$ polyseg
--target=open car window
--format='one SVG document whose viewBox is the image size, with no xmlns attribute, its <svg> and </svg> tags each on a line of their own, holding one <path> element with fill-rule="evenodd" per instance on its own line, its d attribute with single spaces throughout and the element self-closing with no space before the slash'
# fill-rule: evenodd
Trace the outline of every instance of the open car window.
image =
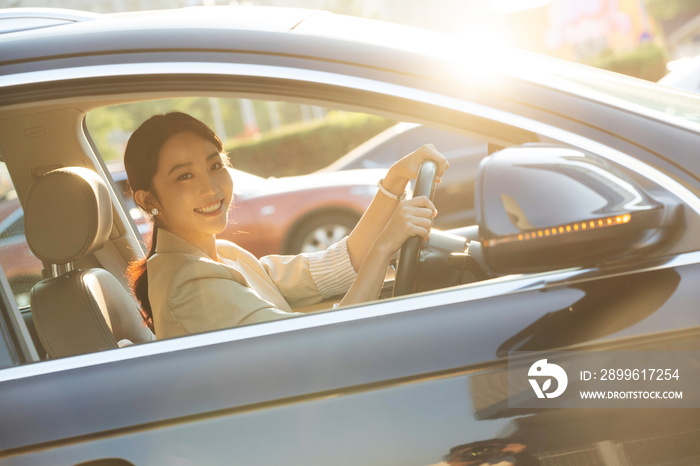
<svg viewBox="0 0 700 466">
<path fill-rule="evenodd" d="M 92 110 L 86 117 L 86 127 L 120 192 L 146 246 L 150 245 L 152 225 L 136 205 L 127 183 L 122 158 L 128 137 L 140 123 L 153 114 L 180 110 L 201 119 L 220 135 L 233 166 L 231 172 L 235 195 L 227 228 L 217 237 L 231 241 L 257 257 L 280 254 L 318 253 L 337 243 L 350 233 L 377 192 L 377 183 L 395 161 L 426 144 L 432 144 L 449 158 L 452 167 L 436 190 L 435 201 L 439 214 L 434 223 L 436 231 L 473 226 L 476 222 L 474 199 L 474 180 L 480 161 L 488 155 L 489 142 L 474 137 L 412 123 L 405 123 L 365 113 L 356 113 L 295 103 L 211 97 L 207 98 L 183 98 L 131 103 Z M 319 303 L 294 301 L 293 310 L 300 312 L 327 310 L 340 301 L 342 294 L 331 296 L 319 287 L 325 298 Z M 395 275 L 395 261 L 387 271 L 385 283 L 380 299 L 391 297 Z M 441 287 L 459 284 L 437 280 Z"/>
<path fill-rule="evenodd" d="M 592 267 L 595 263 L 582 258 L 534 266 L 506 267 L 490 270 L 487 263 L 505 241 L 551 241 L 551 250 L 557 249 L 557 241 L 568 241 L 581 230 L 603 226 L 597 222 L 616 221 L 616 216 L 601 218 L 593 214 L 577 224 L 575 215 L 545 220 L 536 201 L 520 205 L 500 195 L 510 225 L 533 232 L 520 235 L 506 230 L 481 233 L 477 226 L 479 208 L 485 209 L 480 216 L 493 220 L 488 207 L 478 206 L 477 177 L 480 163 L 490 154 L 498 153 L 509 146 L 507 138 L 494 139 L 490 132 L 464 134 L 442 128 L 398 121 L 372 115 L 288 102 L 198 97 L 139 102 L 95 109 L 87 115 L 87 127 L 115 182 L 119 185 L 126 204 L 146 244 L 150 244 L 151 225 L 136 205 L 128 188 L 121 158 L 129 135 L 144 120 L 153 114 L 176 110 L 189 113 L 205 122 L 219 134 L 231 159 L 235 196 L 230 213 L 232 220 L 218 238 L 229 240 L 260 258 L 268 255 L 322 252 L 349 234 L 377 191 L 376 182 L 396 160 L 425 144 L 432 144 L 450 160 L 450 169 L 436 189 L 434 201 L 439 213 L 434 222 L 435 234 L 421 258 L 424 262 L 422 275 L 413 292 L 424 292 L 465 284 L 516 274 L 550 272 L 563 269 Z M 512 147 L 522 147 L 521 153 L 527 155 L 527 151 L 562 152 L 564 159 L 571 146 L 532 133 L 523 143 L 524 133 L 514 129 Z M 339 294 L 314 304 L 298 301 L 292 310 L 304 312 L 328 310 L 343 297 Z M 388 270 L 380 299 L 391 298 L 396 274 L 396 259 Z M 663 191 L 643 177 L 611 164 L 610 171 L 623 170 L 641 184 L 639 188 L 658 193 Z M 454 256 L 468 251 L 479 260 L 476 269 L 458 265 L 461 258 Z M 547 247 L 537 246 L 533 255 L 549 255 Z M 574 183 L 571 178 L 560 178 L 560 183 Z M 499 190 L 491 184 L 481 190 Z M 535 185 L 548 182 L 532 178 Z M 582 152 L 575 156 L 590 157 Z"/>
</svg>

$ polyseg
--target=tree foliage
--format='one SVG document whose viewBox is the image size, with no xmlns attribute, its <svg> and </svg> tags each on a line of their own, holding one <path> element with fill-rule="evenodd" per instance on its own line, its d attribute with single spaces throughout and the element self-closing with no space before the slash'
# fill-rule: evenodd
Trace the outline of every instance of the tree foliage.
<svg viewBox="0 0 700 466">
<path fill-rule="evenodd" d="M 622 53 L 615 53 L 611 51 L 607 51 L 594 59 L 589 61 L 587 64 L 600 68 L 635 77 L 655 82 L 664 76 L 667 72 L 666 65 L 667 59 L 665 50 L 659 46 L 652 43 L 647 43 L 630 52 Z"/>
</svg>

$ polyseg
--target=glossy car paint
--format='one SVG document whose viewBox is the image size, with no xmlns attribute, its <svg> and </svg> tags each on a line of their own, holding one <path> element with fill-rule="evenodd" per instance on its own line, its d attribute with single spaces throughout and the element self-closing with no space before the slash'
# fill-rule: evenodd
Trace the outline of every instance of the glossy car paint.
<svg viewBox="0 0 700 466">
<path fill-rule="evenodd" d="M 232 89 L 274 84 L 290 95 L 317 96 L 403 114 L 465 129 L 487 114 L 522 129 L 507 136 L 531 143 L 534 131 L 584 147 L 651 178 L 687 203 L 686 228 L 673 245 L 649 260 L 585 270 L 572 269 L 531 276 L 516 276 L 299 318 L 0 370 L 0 456 L 4 464 L 71 464 L 120 458 L 135 465 L 148 464 L 438 464 L 453 447 L 494 439 L 521 446 L 516 465 L 538 457 L 541 464 L 690 464 L 697 460 L 700 428 L 697 410 L 509 410 L 503 395 L 507 349 L 524 344 L 526 349 L 612 349 L 697 350 L 699 329 L 697 227 L 699 161 L 691 156 L 700 143 L 698 132 L 531 81 L 502 77 L 506 84 L 479 93 L 439 75 L 439 60 L 341 39 L 321 39 L 300 27 L 280 41 L 279 32 L 219 30 L 217 42 L 209 31 L 187 26 L 189 42 L 174 32 L 172 53 L 143 49 L 160 35 L 145 26 L 131 31 L 133 42 L 124 31 L 94 30 L 93 35 L 105 33 L 104 45 L 64 31 L 71 47 L 38 36 L 16 55 L 26 70 L 86 64 L 93 60 L 64 52 L 68 49 L 97 55 L 103 45 L 122 51 L 101 58 L 108 62 L 198 60 L 193 44 L 202 49 L 199 60 L 261 64 L 303 71 L 314 93 L 278 77 L 243 74 L 228 76 L 226 85 L 213 76 L 170 75 L 167 84 L 184 88 Z M 51 97 L 105 92 L 119 88 L 114 80 L 105 78 L 51 83 Z M 19 86 L 0 96 L 1 103 L 44 99 L 40 87 Z M 118 80 L 145 92 L 167 82 L 132 75 Z M 247 43 L 247 52 L 214 52 L 219 41 L 237 36 Z M 335 72 L 336 85 L 318 83 L 308 71 Z M 359 84 L 356 78 L 367 80 L 365 92 L 335 89 L 342 84 Z M 17 61 L 0 66 L 3 76 L 18 67 Z M 47 55 L 41 62 L 25 59 L 40 50 Z M 294 26 L 272 15 L 280 31 Z M 400 99 L 392 86 L 408 89 Z M 498 135 L 499 125 L 481 129 Z M 62 46 L 62 56 L 50 56 Z"/>
</svg>

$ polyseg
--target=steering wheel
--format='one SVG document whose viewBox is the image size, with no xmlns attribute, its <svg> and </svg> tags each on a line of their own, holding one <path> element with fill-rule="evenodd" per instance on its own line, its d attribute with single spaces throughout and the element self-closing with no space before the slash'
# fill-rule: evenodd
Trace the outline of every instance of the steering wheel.
<svg viewBox="0 0 700 466">
<path fill-rule="evenodd" d="M 405 241 L 400 251 L 399 259 L 394 284 L 393 297 L 414 293 L 419 270 L 419 256 L 423 239 L 419 236 L 414 236 Z M 424 161 L 419 170 L 413 195 L 413 197 L 422 196 L 426 196 L 432 201 L 434 196 L 437 165 L 431 161 Z"/>
</svg>

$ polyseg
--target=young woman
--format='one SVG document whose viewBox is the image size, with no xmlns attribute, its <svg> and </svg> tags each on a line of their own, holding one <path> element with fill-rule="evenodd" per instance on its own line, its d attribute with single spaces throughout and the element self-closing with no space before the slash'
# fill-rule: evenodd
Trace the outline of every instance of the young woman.
<svg viewBox="0 0 700 466">
<path fill-rule="evenodd" d="M 354 304 L 377 299 L 390 260 L 407 239 L 417 235 L 427 238 L 436 212 L 432 203 L 424 197 L 400 201 L 409 180 L 415 177 L 422 162 L 430 159 L 438 164 L 438 183 L 450 163 L 430 145 L 424 146 L 395 163 L 381 182 L 381 188 L 351 234 L 325 251 L 294 256 L 269 255 L 259 259 L 233 243 L 215 238 L 227 226 L 229 206 L 233 198 L 233 182 L 227 167 L 230 163 L 219 138 L 202 122 L 184 113 L 174 112 L 149 118 L 129 138 L 124 159 L 127 175 L 136 203 L 154 220 L 152 244 L 147 258 L 130 264 L 129 274 L 134 292 L 141 304 L 148 323 L 160 339 L 294 316 L 293 308 L 317 303 L 327 298 L 344 294 L 340 305 Z"/>
</svg>

